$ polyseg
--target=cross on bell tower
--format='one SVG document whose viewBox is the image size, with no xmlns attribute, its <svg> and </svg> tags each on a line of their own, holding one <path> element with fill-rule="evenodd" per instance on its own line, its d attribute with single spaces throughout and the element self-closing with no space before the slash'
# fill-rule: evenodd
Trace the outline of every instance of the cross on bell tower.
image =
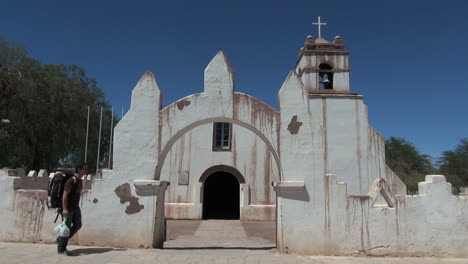
<svg viewBox="0 0 468 264">
<path fill-rule="evenodd" d="M 321 18 L 322 17 L 318 16 L 318 22 L 315 22 L 311 24 L 319 26 L 318 27 L 318 38 L 321 38 L 321 28 L 322 24 L 324 26 L 328 24 L 326 23 L 321 23 Z"/>
</svg>

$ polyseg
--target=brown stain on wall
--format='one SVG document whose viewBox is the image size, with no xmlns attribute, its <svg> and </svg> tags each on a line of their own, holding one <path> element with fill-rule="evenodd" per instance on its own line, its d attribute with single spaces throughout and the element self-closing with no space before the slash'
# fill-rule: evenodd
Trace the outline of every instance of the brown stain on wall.
<svg viewBox="0 0 468 264">
<path fill-rule="evenodd" d="M 291 120 L 287 128 L 289 132 L 293 135 L 298 133 L 299 129 L 302 124 L 302 122 L 299 122 L 297 121 L 298 119 L 297 115 L 294 115 Z"/>
<path fill-rule="evenodd" d="M 265 175 L 263 185 L 265 189 L 264 190 L 264 200 L 266 204 L 271 204 L 272 202 L 270 199 L 270 188 L 272 188 L 270 183 L 271 179 L 270 172 L 271 174 L 271 153 L 267 148 L 265 152 L 264 171 Z"/>
<path fill-rule="evenodd" d="M 386 172 L 385 166 L 385 162 L 384 137 L 377 132 L 370 124 L 367 128 L 368 132 L 368 138 L 367 142 L 363 142 L 363 144 L 367 144 L 367 151 L 364 155 L 362 152 L 361 155 L 364 159 L 367 159 L 367 173 L 363 174 L 368 176 L 364 180 L 366 180 L 365 185 L 368 185 L 370 180 L 375 177 L 379 177 L 383 178 L 391 185 L 393 185 L 393 180 Z M 364 124 L 366 124 L 367 120 L 364 120 Z"/>
<path fill-rule="evenodd" d="M 23 241 L 36 242 L 42 240 L 41 234 L 47 201 L 47 191 L 39 190 L 19 190 L 15 192 L 14 201 L 15 225 L 19 231 L 20 235 L 19 241 Z"/>
<path fill-rule="evenodd" d="M 144 205 L 140 205 L 139 202 L 139 198 L 132 196 L 131 191 L 130 184 L 126 183 L 116 187 L 114 191 L 119 198 L 120 198 L 120 203 L 123 204 L 127 202 L 131 203 L 127 206 L 127 207 L 125 211 L 126 214 L 134 214 L 140 212 L 143 208 L 144 210 Z"/>
<path fill-rule="evenodd" d="M 190 203 L 190 178 L 192 177 L 190 169 L 192 150 L 193 145 L 192 138 L 193 130 L 190 130 L 179 138 L 174 144 L 168 154 L 169 163 L 168 161 L 170 178 L 172 182 L 176 182 L 177 184 L 167 192 L 167 203 Z M 188 185 L 181 185 L 179 181 L 180 175 L 182 173 L 188 173 Z"/>
<path fill-rule="evenodd" d="M 241 215 L 241 221 L 275 221 L 276 219 L 276 207 L 256 207 L 244 206 L 246 207 L 241 207 L 242 212 Z"/>
<path fill-rule="evenodd" d="M 169 166 L 169 176 L 170 182 L 177 182 L 177 169 L 175 169 L 175 165 L 174 165 L 177 161 L 178 148 L 178 144 L 180 144 L 180 141 L 175 141 L 169 150 L 167 154 L 166 160 L 164 161 L 166 166 Z M 165 198 L 167 198 L 167 202 L 171 202 L 175 201 L 175 194 L 174 189 L 169 189 L 167 195 L 166 193 Z"/>
<path fill-rule="evenodd" d="M 250 96 L 245 94 L 235 93 L 233 98 L 234 106 L 234 119 L 239 120 L 239 113 L 243 107 L 248 108 L 246 112 L 250 113 L 250 120 L 244 120 L 244 122 L 250 123 L 260 131 L 266 135 L 274 128 L 275 121 L 277 116 L 279 116 L 279 113 L 268 105 Z"/>
<path fill-rule="evenodd" d="M 233 117 L 235 120 L 239 120 L 243 119 L 239 115 L 239 113 L 242 113 L 243 108 L 247 108 L 245 112 L 250 113 L 250 120 L 241 120 L 244 122 L 249 123 L 253 126 L 257 128 L 260 132 L 266 136 L 274 148 L 279 148 L 279 133 L 280 129 L 279 125 L 279 112 L 272 108 L 272 107 L 257 99 L 248 95 L 239 93 L 234 93 L 233 99 L 234 105 Z M 275 150 L 278 152 L 280 150 Z"/>
<path fill-rule="evenodd" d="M 177 179 L 177 183 L 178 181 L 179 175 L 184 169 L 185 150 L 185 145 L 186 147 L 185 141 L 187 134 L 191 134 L 192 132 L 193 131 L 189 131 L 178 139 L 178 152 L 176 156 L 174 158 L 178 160 L 178 164 L 176 164 L 177 168 L 172 168 L 170 169 L 178 173 L 176 175 Z M 190 159 L 190 155 L 189 158 L 187 159 Z"/>
<path fill-rule="evenodd" d="M 355 102 L 355 114 L 356 120 L 355 118 L 356 132 L 356 149 L 357 161 L 358 171 L 359 189 L 359 193 L 363 193 L 362 178 L 361 157 L 362 159 L 361 143 L 360 126 L 359 107 L 359 103 L 357 99 Z"/>
<path fill-rule="evenodd" d="M 252 181 L 252 187 L 250 190 L 252 200 L 250 201 L 254 204 L 256 204 L 258 200 L 257 189 L 258 191 L 257 172 L 257 138 L 256 136 L 253 144 L 251 148 L 251 160 L 252 158 L 250 165 L 250 174 Z"/>
<path fill-rule="evenodd" d="M 322 98 L 322 112 L 323 132 L 324 152 L 323 150 L 324 156 L 324 169 L 325 173 L 328 173 L 328 145 L 327 126 L 327 103 L 326 98 Z"/>
<path fill-rule="evenodd" d="M 406 197 L 404 196 L 395 195 L 395 232 L 398 239 L 399 237 L 401 232 L 400 219 L 402 212 L 404 212 L 404 210 L 402 210 L 402 206 L 404 208 L 406 204 Z M 398 247 L 399 247 L 398 243 L 397 246 Z"/>
<path fill-rule="evenodd" d="M 347 236 L 358 236 L 360 240 L 360 248 L 357 253 L 363 254 L 367 254 L 371 247 L 370 235 L 369 224 L 369 207 L 370 195 L 347 195 L 347 219 L 346 230 Z"/>
<path fill-rule="evenodd" d="M 280 132 L 279 112 L 267 105 L 246 94 L 238 93 L 234 93 L 233 100 L 234 106 L 233 119 L 248 123 L 254 127 L 265 136 L 265 138 L 271 145 L 272 149 L 269 147 L 260 153 L 265 153 L 264 157 L 257 157 L 259 151 L 258 147 L 252 146 L 251 152 L 254 161 L 250 163 L 251 168 L 248 170 L 252 176 L 252 181 L 250 191 L 252 204 L 275 204 L 275 198 L 271 196 L 272 190 L 271 181 L 274 174 L 272 166 L 278 165 L 278 177 L 281 177 L 279 162 L 274 155 L 279 152 L 279 130 Z M 242 208 L 244 220 L 250 219 L 254 220 L 275 218 L 276 210 L 266 209 L 268 210 L 255 210 L 249 207 Z M 234 150 L 233 156 L 234 160 L 234 167 L 237 167 L 237 150 Z M 254 145 L 258 145 L 259 138 L 256 138 Z M 255 174 L 263 169 L 262 175 Z M 297 128 L 303 123 L 297 122 Z M 241 112 L 246 114 L 241 116 Z"/>
<path fill-rule="evenodd" d="M 232 151 L 233 163 L 233 167 L 236 168 L 237 168 L 237 151 L 236 138 L 236 134 L 234 133 L 232 133 Z M 235 127 L 233 124 L 233 129 L 234 131 Z"/>
<path fill-rule="evenodd" d="M 15 190 L 23 189 L 36 190 L 47 190 L 48 188 L 49 178 L 47 177 L 30 177 L 26 176 L 24 177 L 18 177 L 14 179 L 14 183 L 13 188 Z"/>
<path fill-rule="evenodd" d="M 234 120 L 238 120 L 239 113 L 239 109 L 240 95 L 238 93 L 234 93 L 233 96 L 232 100 L 233 104 L 233 118 Z"/>
<path fill-rule="evenodd" d="M 326 254 L 329 252 L 329 245 L 331 241 L 331 227 L 330 206 L 330 186 L 329 177 L 325 175 L 324 177 L 324 181 L 325 201 L 325 212 L 324 217 L 325 217 L 324 221 L 325 225 L 324 236 L 324 250 Z"/>
<path fill-rule="evenodd" d="M 185 198 L 187 202 L 190 202 L 191 198 L 191 196 L 192 188 L 189 188 L 190 184 L 191 166 L 191 157 L 193 157 L 192 152 L 193 143 L 192 140 L 193 130 L 191 131 L 189 131 L 188 140 L 188 146 L 186 146 L 188 155 L 186 169 L 187 167 L 188 177 L 188 184 L 185 189 Z"/>
<path fill-rule="evenodd" d="M 275 165 L 278 167 L 278 177 L 281 177 L 281 168 L 279 158 L 278 156 L 280 143 L 279 144 L 280 118 L 279 112 L 270 106 L 261 101 L 260 101 L 253 97 L 242 93 L 234 93 L 233 100 L 234 104 L 233 119 L 241 121 L 250 124 L 262 134 L 267 142 L 268 148 L 272 153 L 269 153 L 273 156 Z M 245 112 L 245 115 L 240 115 Z"/>
<path fill-rule="evenodd" d="M 181 100 L 177 102 L 176 103 L 177 107 L 179 110 L 183 110 L 183 108 L 189 105 L 190 105 L 191 102 L 188 100 L 185 99 Z"/>
<path fill-rule="evenodd" d="M 166 202 L 165 207 L 165 214 L 166 218 L 171 219 L 198 219 L 196 216 L 190 215 L 190 211 L 188 206 L 175 204 L 174 203 L 168 204 Z"/>
</svg>

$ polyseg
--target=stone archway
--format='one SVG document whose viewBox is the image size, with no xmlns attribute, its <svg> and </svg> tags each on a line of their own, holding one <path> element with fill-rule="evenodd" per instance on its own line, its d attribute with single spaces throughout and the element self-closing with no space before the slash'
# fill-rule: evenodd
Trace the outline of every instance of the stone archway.
<svg viewBox="0 0 468 264">
<path fill-rule="evenodd" d="M 189 131 L 193 129 L 202 125 L 211 123 L 220 122 L 232 123 L 233 124 L 238 125 L 249 130 L 259 137 L 268 147 L 269 151 L 273 158 L 277 169 L 279 174 L 277 179 L 274 180 L 280 181 L 282 177 L 282 171 L 280 159 L 277 151 L 275 147 L 272 143 L 265 135 L 262 131 L 260 131 L 250 124 L 234 119 L 222 117 L 215 118 L 211 118 L 199 120 L 187 125 L 181 129 L 173 136 L 169 139 L 162 149 L 159 155 L 158 160 L 153 177 L 156 180 L 168 180 L 161 177 L 161 171 L 165 161 L 168 154 L 175 142 Z"/>
<path fill-rule="evenodd" d="M 211 167 L 204 172 L 203 173 L 200 178 L 199 181 L 200 182 L 204 182 L 207 178 L 207 177 L 216 172 L 221 171 L 229 173 L 236 177 L 239 183 L 241 184 L 246 183 L 246 180 L 238 170 L 232 167 L 224 165 L 219 165 Z"/>
</svg>

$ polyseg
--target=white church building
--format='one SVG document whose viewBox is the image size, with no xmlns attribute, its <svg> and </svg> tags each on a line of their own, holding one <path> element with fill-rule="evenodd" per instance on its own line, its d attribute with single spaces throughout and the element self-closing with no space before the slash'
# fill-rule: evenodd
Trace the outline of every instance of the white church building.
<svg viewBox="0 0 468 264">
<path fill-rule="evenodd" d="M 320 37 L 316 39 L 309 36 L 299 54 L 299 58 L 278 92 L 278 110 L 249 95 L 236 92 L 234 72 L 223 52 L 219 52 L 205 69 L 204 92 L 187 96 L 163 108 L 161 91 L 153 74 L 146 71 L 133 90 L 130 109 L 115 128 L 114 145 L 114 169 L 104 171 L 103 179 L 94 180 L 83 194 L 82 205 L 84 227 L 77 235 L 76 242 L 82 245 L 94 245 L 126 247 L 152 246 L 163 249 L 166 229 L 165 219 L 211 219 L 276 220 L 276 244 L 279 251 L 292 253 L 346 255 L 358 252 L 404 256 L 422 255 L 453 256 L 468 256 L 468 196 L 452 196 L 450 185 L 442 175 L 429 175 L 419 185 L 419 195 L 406 195 L 406 187 L 385 163 L 384 138 L 369 124 L 367 107 L 364 103 L 364 96 L 350 91 L 349 52 L 345 50 L 344 41 L 338 36 L 331 42 Z M 29 175 L 0 175 L 0 239 L 4 241 L 54 241 L 53 225 L 54 212 L 46 207 L 47 192 L 31 186 L 31 182 L 47 181 L 34 173 Z"/>
</svg>

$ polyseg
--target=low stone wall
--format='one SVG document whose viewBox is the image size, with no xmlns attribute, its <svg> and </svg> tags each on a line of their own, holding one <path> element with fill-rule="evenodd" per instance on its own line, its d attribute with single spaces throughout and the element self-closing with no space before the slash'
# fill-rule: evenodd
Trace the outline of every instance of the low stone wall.
<svg viewBox="0 0 468 264">
<path fill-rule="evenodd" d="M 428 175 L 424 182 L 419 183 L 419 195 L 400 195 L 392 196 L 389 204 L 376 203 L 379 197 L 370 195 L 350 195 L 346 193 L 346 184 L 337 182 L 333 175 L 328 181 L 330 190 L 336 190 L 335 195 L 329 199 L 329 224 L 324 232 L 330 234 L 330 238 L 325 244 L 325 252 L 329 254 L 355 254 L 378 255 L 411 256 L 445 256 L 468 257 L 468 252 L 465 247 L 468 243 L 468 197 L 451 195 L 451 186 L 442 175 Z M 379 196 L 385 194 L 381 189 Z"/>
<path fill-rule="evenodd" d="M 458 195 L 464 196 L 468 196 L 468 187 L 460 187 L 460 194 Z"/>
<path fill-rule="evenodd" d="M 82 211 L 83 228 L 70 242 L 82 245 L 92 245 L 136 248 L 141 246 L 148 247 L 152 246 L 155 205 L 155 197 L 137 197 L 132 183 L 119 177 L 111 177 L 113 171 L 106 171 L 102 179 L 93 181 L 89 180 L 86 183 L 89 188 L 83 190 L 80 207 Z M 0 224 L 0 241 L 17 242 L 32 242 L 55 243 L 56 235 L 53 228 L 61 222 L 61 217 L 54 223 L 57 214 L 56 209 L 47 208 L 47 185 L 42 186 L 44 178 L 34 175 L 20 177 L 14 176 L 13 170 L 0 170 Z M 33 188 L 35 183 L 42 189 L 26 189 L 21 187 Z"/>
<path fill-rule="evenodd" d="M 53 231 L 54 226 L 53 222 L 55 210 L 47 210 L 47 191 L 43 190 L 15 190 L 16 182 L 23 177 L 16 177 L 12 170 L 4 170 L 0 175 L 0 223 L 0 241 L 37 242 L 51 243 L 55 241 Z M 51 220 L 47 221 L 49 216 Z"/>
<path fill-rule="evenodd" d="M 13 189 L 16 190 L 42 190 L 47 191 L 48 189 L 49 180 L 54 176 L 56 172 L 51 172 L 49 175 L 46 170 L 30 171 L 26 174 L 23 168 L 11 169 L 6 168 L 0 170 L 0 176 L 9 176 L 14 178 Z M 84 182 L 83 189 L 91 189 L 93 179 L 92 175 L 88 175 L 83 178 Z"/>
</svg>

